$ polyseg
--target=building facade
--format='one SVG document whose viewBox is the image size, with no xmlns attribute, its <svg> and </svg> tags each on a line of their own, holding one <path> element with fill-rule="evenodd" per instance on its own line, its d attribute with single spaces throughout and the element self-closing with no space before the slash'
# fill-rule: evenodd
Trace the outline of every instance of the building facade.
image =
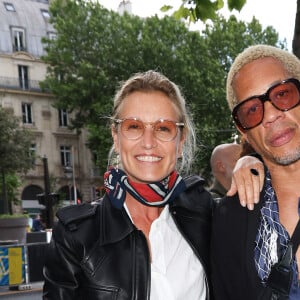
<svg viewBox="0 0 300 300">
<path fill-rule="evenodd" d="M 55 30 L 49 22 L 49 0 L 0 0 L 0 105 L 4 108 L 12 109 L 16 116 L 20 117 L 20 125 L 29 129 L 34 133 L 30 151 L 35 157 L 34 166 L 23 178 L 23 184 L 20 190 L 20 197 L 24 209 L 28 210 L 39 207 L 36 195 L 45 191 L 44 163 L 46 158 L 49 172 L 51 192 L 58 192 L 67 202 L 74 203 L 79 199 L 83 201 L 92 201 L 95 197 L 95 189 L 100 183 L 100 175 L 93 163 L 91 151 L 87 148 L 87 131 L 83 130 L 79 133 L 68 128 L 71 116 L 66 110 L 54 108 L 55 98 L 49 93 L 41 90 L 39 82 L 45 79 L 47 66 L 41 61 L 41 56 L 45 54 L 41 38 L 46 37 L 55 38 Z"/>
</svg>

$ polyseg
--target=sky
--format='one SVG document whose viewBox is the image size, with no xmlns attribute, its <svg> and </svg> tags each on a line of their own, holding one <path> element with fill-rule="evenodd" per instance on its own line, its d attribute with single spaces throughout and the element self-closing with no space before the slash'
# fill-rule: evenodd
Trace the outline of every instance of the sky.
<svg viewBox="0 0 300 300">
<path fill-rule="evenodd" d="M 286 37 L 288 49 L 292 51 L 292 41 L 294 30 L 294 26 L 296 11 L 297 0 L 247 0 L 247 1 L 241 12 L 234 11 L 234 13 L 238 19 L 250 22 L 253 16 L 257 18 L 264 28 L 272 25 L 279 34 L 279 38 L 282 40 Z M 132 13 L 144 17 L 151 16 L 156 14 L 163 17 L 163 13 L 160 12 L 160 8 L 164 5 L 171 5 L 175 7 L 179 7 L 181 3 L 181 0 L 130 0 L 132 4 Z M 121 1 L 119 0 L 97 0 L 105 7 L 116 11 Z M 226 17 L 230 14 L 227 9 L 222 9 L 220 12 Z M 192 29 L 201 29 L 201 21 L 200 23 L 192 26 Z M 227 1 L 225 0 L 225 6 L 227 5 Z"/>
</svg>

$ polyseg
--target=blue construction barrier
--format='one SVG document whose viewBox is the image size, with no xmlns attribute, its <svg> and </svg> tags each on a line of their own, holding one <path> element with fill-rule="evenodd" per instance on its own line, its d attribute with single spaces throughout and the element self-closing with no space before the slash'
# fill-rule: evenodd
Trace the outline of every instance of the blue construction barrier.
<svg viewBox="0 0 300 300">
<path fill-rule="evenodd" d="M 46 238 L 46 234 L 38 233 L 28 235 L 26 244 L 18 244 L 17 241 L 0 241 L 0 286 L 9 286 L 10 288 L 25 289 L 30 289 L 30 283 L 39 282 L 43 281 L 43 268 L 45 261 L 45 254 L 48 246 L 48 242 Z"/>
<path fill-rule="evenodd" d="M 22 284 L 26 282 L 26 250 L 24 245 L 2 245 L 0 248 L 0 285 L 3 286 L 9 285 L 10 286 L 18 285 Z"/>
</svg>

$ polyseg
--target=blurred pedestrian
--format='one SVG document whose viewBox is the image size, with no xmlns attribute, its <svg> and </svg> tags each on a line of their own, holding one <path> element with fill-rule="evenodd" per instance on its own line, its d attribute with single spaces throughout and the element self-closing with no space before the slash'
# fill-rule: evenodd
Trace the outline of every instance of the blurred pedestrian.
<svg viewBox="0 0 300 300">
<path fill-rule="evenodd" d="M 39 214 L 37 214 L 35 218 L 34 218 L 32 222 L 32 226 L 31 230 L 32 232 L 36 232 L 43 231 L 45 228 L 45 226 L 43 222 L 42 223 L 41 215 Z"/>
<path fill-rule="evenodd" d="M 239 144 L 231 143 L 227 143 L 225 144 L 221 144 L 215 147 L 212 152 L 210 162 L 211 169 L 213 177 L 213 183 L 209 190 L 212 195 L 214 199 L 219 199 L 226 195 L 227 192 L 230 188 L 232 180 L 232 173 L 238 159 L 239 159 L 241 151 L 241 147 Z"/>
</svg>

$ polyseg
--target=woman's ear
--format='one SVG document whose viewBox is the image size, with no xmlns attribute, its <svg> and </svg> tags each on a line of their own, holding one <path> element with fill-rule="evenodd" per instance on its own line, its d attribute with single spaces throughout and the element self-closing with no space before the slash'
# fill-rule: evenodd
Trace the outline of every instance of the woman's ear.
<svg viewBox="0 0 300 300">
<path fill-rule="evenodd" d="M 181 135 L 179 142 L 178 148 L 177 151 L 177 156 L 181 158 L 182 156 L 183 151 L 183 147 L 185 140 L 186 136 L 184 132 Z"/>
<path fill-rule="evenodd" d="M 113 137 L 114 148 L 116 153 L 119 153 L 119 142 L 118 133 L 116 127 L 113 125 L 111 129 L 112 139 Z"/>
</svg>

